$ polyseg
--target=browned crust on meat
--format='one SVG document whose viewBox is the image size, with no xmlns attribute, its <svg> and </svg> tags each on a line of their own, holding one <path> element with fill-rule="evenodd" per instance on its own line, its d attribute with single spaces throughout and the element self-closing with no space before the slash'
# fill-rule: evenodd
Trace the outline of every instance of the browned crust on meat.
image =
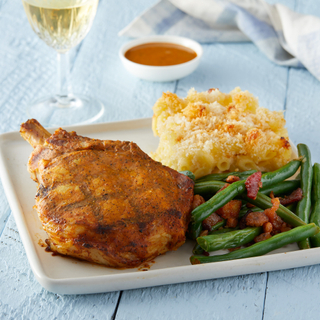
<svg viewBox="0 0 320 320">
<path fill-rule="evenodd" d="M 107 141 L 98 140 L 77 136 L 75 132 L 69 133 L 59 128 L 54 134 L 46 139 L 41 146 L 36 146 L 29 160 L 29 170 L 33 179 L 39 183 L 36 199 L 36 207 L 43 226 L 49 237 L 48 243 L 52 251 L 113 267 L 137 267 L 142 263 L 170 250 L 175 250 L 185 242 L 185 234 L 189 223 L 193 197 L 193 180 L 153 160 L 133 142 Z"/>
</svg>

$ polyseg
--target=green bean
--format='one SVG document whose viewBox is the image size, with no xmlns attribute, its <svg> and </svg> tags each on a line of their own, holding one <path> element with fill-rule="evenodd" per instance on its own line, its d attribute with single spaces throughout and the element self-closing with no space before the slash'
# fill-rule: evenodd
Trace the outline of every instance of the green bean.
<svg viewBox="0 0 320 320">
<path fill-rule="evenodd" d="M 261 193 L 268 195 L 272 192 L 271 191 L 275 194 L 273 195 L 281 195 L 289 193 L 295 190 L 300 187 L 300 180 L 288 180 L 277 183 L 277 184 L 266 187 L 263 186 L 259 191 Z"/>
<path fill-rule="evenodd" d="M 240 230 L 235 230 L 225 233 L 215 233 L 205 236 L 201 236 L 197 238 L 197 242 L 201 247 L 201 248 L 207 252 L 215 251 L 223 249 L 234 248 L 241 246 L 250 242 L 263 231 L 262 227 L 250 227 Z"/>
<path fill-rule="evenodd" d="M 259 190 L 259 192 L 269 196 L 272 190 L 275 195 L 282 195 L 291 192 L 300 187 L 300 180 L 287 180 L 285 181 L 279 182 L 278 184 L 269 186 L 270 187 L 264 187 Z M 225 184 L 224 182 L 220 181 L 200 181 L 195 183 L 194 192 L 195 194 L 204 195 L 202 196 L 208 195 L 212 195 L 214 194 L 222 188 Z"/>
<path fill-rule="evenodd" d="M 226 228 L 218 229 L 214 231 L 209 232 L 208 235 L 215 234 L 223 234 L 231 231 L 238 230 L 239 228 L 238 226 L 234 228 L 228 228 L 228 227 Z"/>
<path fill-rule="evenodd" d="M 291 177 L 296 173 L 299 168 L 301 164 L 301 160 L 297 159 L 299 160 L 292 160 L 282 167 L 277 170 L 263 174 L 261 180 L 263 189 L 264 188 L 266 188 L 270 186 L 274 185 Z"/>
<path fill-rule="evenodd" d="M 214 232 L 218 231 L 218 229 L 225 226 L 226 225 L 226 221 L 227 220 L 223 219 L 222 220 L 218 222 L 214 225 L 211 227 L 211 231 L 210 232 L 216 231 Z"/>
<path fill-rule="evenodd" d="M 203 254 L 204 252 L 204 250 L 196 243 L 193 248 L 192 251 L 192 253 L 196 255 Z"/>
<path fill-rule="evenodd" d="M 320 165 L 319 163 L 315 163 L 313 167 L 313 178 L 312 199 L 312 209 L 310 218 L 310 222 L 314 223 L 318 226 L 320 226 Z M 320 247 L 320 236 L 317 235 L 312 238 L 310 238 L 310 240 L 312 247 Z"/>
<path fill-rule="evenodd" d="M 188 177 L 194 181 L 196 180 L 195 177 L 195 175 L 190 171 L 188 170 L 184 170 L 186 171 L 180 171 L 179 173 L 186 175 Z"/>
<path fill-rule="evenodd" d="M 295 213 L 297 204 L 295 201 L 295 203 L 291 203 L 291 204 L 285 206 L 287 209 L 294 213 Z"/>
<path fill-rule="evenodd" d="M 266 240 L 256 243 L 251 246 L 228 253 L 223 255 L 207 256 L 191 256 L 190 260 L 192 264 L 199 264 L 203 263 L 224 261 L 229 260 L 246 258 L 251 257 L 260 256 L 294 242 L 298 242 L 309 237 L 313 236 L 319 232 L 319 228 L 313 223 L 312 223 L 289 230 L 289 231 L 277 234 Z"/>
<path fill-rule="evenodd" d="M 313 176 L 312 169 L 313 171 L 311 160 L 311 156 L 309 148 L 304 144 L 298 144 L 297 148 L 299 156 L 303 158 L 301 164 L 301 188 L 303 192 L 303 198 L 297 203 L 296 214 L 298 216 L 304 221 L 308 224 L 311 205 L 311 198 L 312 180 Z M 310 248 L 310 242 L 308 238 L 298 243 L 300 249 L 306 249 Z"/>
<path fill-rule="evenodd" d="M 210 199 L 196 208 L 192 211 L 191 224 L 189 228 L 189 234 L 192 239 L 196 239 L 200 235 L 202 223 L 202 221 L 208 217 L 214 212 L 223 206 L 231 200 L 236 196 L 244 192 L 246 189 L 244 180 L 238 181 L 230 185 L 226 188 L 218 193 L 217 193 Z"/>
<path fill-rule="evenodd" d="M 193 250 L 192 251 L 194 255 L 200 255 L 204 253 L 204 251 L 199 244 L 196 243 L 194 246 Z"/>
<path fill-rule="evenodd" d="M 196 180 L 196 182 L 215 181 L 225 181 L 228 177 L 229 176 L 233 175 L 238 177 L 242 180 L 244 180 L 249 176 L 258 171 L 256 170 L 247 170 L 249 171 L 244 171 L 242 172 L 238 171 L 226 173 L 222 173 L 210 174 L 202 177 Z"/>
<path fill-rule="evenodd" d="M 217 224 L 213 226 L 211 231 L 207 234 L 209 235 L 213 234 L 217 234 L 229 232 L 234 230 L 237 228 L 228 228 L 218 229 L 221 227 L 225 225 L 226 224 L 226 220 L 222 219 L 224 220 L 217 223 Z M 204 251 L 198 243 L 196 243 L 193 249 L 193 254 L 203 254 L 204 252 Z M 221 222 L 224 222 L 224 225 L 221 225 Z M 220 226 L 219 227 L 216 225 L 220 224 Z"/>
<path fill-rule="evenodd" d="M 260 212 L 265 210 L 255 206 L 251 208 L 246 206 L 245 206 L 240 210 L 239 214 L 239 218 L 243 217 L 249 210 L 252 212 Z M 292 203 L 284 207 L 289 210 L 293 213 L 295 212 L 296 204 L 297 203 Z M 269 200 L 271 201 L 271 199 Z M 270 203 L 271 206 L 271 202 Z"/>
<path fill-rule="evenodd" d="M 264 194 L 268 194 L 272 191 L 277 195 L 283 194 L 292 191 L 296 189 L 300 186 L 300 180 L 296 180 L 282 181 L 291 177 L 298 169 L 300 165 L 301 160 L 291 160 L 288 164 L 277 170 L 272 172 L 264 173 L 261 179 L 263 186 L 259 191 Z M 203 178 L 196 180 L 195 186 L 195 194 L 206 195 L 215 193 L 223 187 L 224 183 L 218 180 L 208 179 L 207 180 Z M 207 176 L 217 177 L 219 180 L 219 175 L 222 177 L 236 173 L 234 172 L 228 174 L 214 174 Z M 242 174 L 251 172 L 253 173 L 257 171 L 255 170 L 248 171 L 242 172 Z"/>
<path fill-rule="evenodd" d="M 189 229 L 189 234 L 192 239 L 196 239 L 200 235 L 201 229 L 201 222 L 211 214 L 237 196 L 242 194 L 246 189 L 244 179 L 233 183 L 223 190 L 216 194 L 210 199 L 206 202 L 196 208 L 192 212 L 191 223 Z M 275 171 L 266 173 L 262 175 L 262 179 L 264 186 L 267 187 L 282 181 L 292 176 L 296 172 L 300 165 L 301 160 L 292 160 L 287 164 L 279 169 Z"/>
<path fill-rule="evenodd" d="M 311 198 L 313 203 L 314 203 L 320 200 L 320 165 L 319 163 L 315 163 L 313 167 L 313 179 L 312 196 Z"/>
<path fill-rule="evenodd" d="M 194 194 L 207 195 L 209 194 L 212 195 L 214 194 L 222 188 L 226 183 L 221 181 L 205 181 L 203 182 L 196 182 L 194 188 Z"/>
<path fill-rule="evenodd" d="M 306 223 L 284 206 L 280 204 L 279 208 L 276 212 L 285 222 L 295 227 L 305 225 Z M 265 209 L 270 208 L 272 207 L 271 198 L 258 192 L 258 194 L 255 200 L 252 199 L 243 194 L 241 197 L 246 201 L 264 210 Z"/>
</svg>

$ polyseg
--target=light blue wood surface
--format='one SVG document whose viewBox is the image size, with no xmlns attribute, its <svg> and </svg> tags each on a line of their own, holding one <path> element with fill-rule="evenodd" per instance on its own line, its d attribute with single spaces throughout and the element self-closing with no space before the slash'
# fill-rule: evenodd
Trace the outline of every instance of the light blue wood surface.
<svg viewBox="0 0 320 320">
<path fill-rule="evenodd" d="M 0 319 L 196 319 L 203 317 L 214 319 L 316 319 L 320 310 L 318 299 L 320 292 L 320 265 L 315 266 L 214 280 L 203 281 L 101 294 L 77 296 L 66 296 L 49 293 L 38 284 L 32 273 L 3 189 L 0 184 Z M 307 70 L 280 67 L 271 63 L 252 43 L 234 44 L 204 44 L 204 56 L 199 68 L 190 76 L 175 82 L 161 83 L 146 82 L 133 77 L 124 70 L 118 57 L 118 49 L 128 39 L 118 38 L 117 33 L 135 17 L 155 2 L 146 0 L 132 1 L 127 0 L 117 1 L 100 0 L 98 12 L 91 31 L 82 43 L 71 52 L 73 84 L 75 91 L 94 95 L 104 102 L 106 111 L 101 121 L 112 121 L 152 116 L 152 106 L 164 91 L 168 90 L 184 97 L 191 87 L 201 90 L 216 87 L 227 92 L 238 86 L 251 92 L 258 97 L 261 105 L 272 110 L 285 110 L 289 134 L 294 143 L 304 142 L 309 145 L 314 161 L 320 161 L 320 106 L 320 84 Z M 20 125 L 27 117 L 25 110 L 27 103 L 55 90 L 56 54 L 36 37 L 29 25 L 20 0 L 0 0 L 0 133 L 18 130 Z M 280 2 L 302 13 L 320 15 L 320 7 L 317 0 L 284 0 Z"/>
</svg>

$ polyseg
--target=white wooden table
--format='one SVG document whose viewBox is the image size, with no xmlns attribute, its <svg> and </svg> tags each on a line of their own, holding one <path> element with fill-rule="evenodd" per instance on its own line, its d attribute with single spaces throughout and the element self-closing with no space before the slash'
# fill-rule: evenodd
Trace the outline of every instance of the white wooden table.
<svg viewBox="0 0 320 320">
<path fill-rule="evenodd" d="M 287 270 L 211 280 L 101 294 L 70 296 L 49 293 L 38 284 L 31 270 L 3 189 L 0 184 L 0 319 L 200 319 L 315 319 L 319 318 L 320 265 Z M 204 55 L 200 66 L 195 73 L 179 81 L 164 83 L 153 83 L 140 80 L 128 74 L 122 66 L 118 57 L 118 49 L 128 39 L 118 38 L 117 33 L 141 12 L 153 4 L 155 0 L 118 1 L 100 0 L 98 12 L 91 31 L 82 43 L 71 52 L 72 78 L 75 92 L 89 93 L 101 99 L 107 108 L 100 122 L 140 118 L 152 116 L 152 106 L 164 91 L 172 91 L 183 97 L 192 86 L 201 92 L 215 86 L 225 93 L 237 86 L 249 91 L 258 97 L 261 105 L 272 110 L 284 110 L 290 137 L 294 143 L 307 143 L 311 150 L 313 161 L 320 162 L 320 83 L 307 70 L 281 67 L 273 64 L 251 43 L 233 44 L 203 44 Z M 17 0 L 0 0 L 0 133 L 19 130 L 19 124 L 27 119 L 25 110 L 28 102 L 52 92 L 55 88 L 56 57 L 54 52 L 36 37 L 29 25 L 21 3 Z M 320 16 L 320 7 L 317 0 L 281 0 L 280 2 L 299 12 Z"/>
</svg>

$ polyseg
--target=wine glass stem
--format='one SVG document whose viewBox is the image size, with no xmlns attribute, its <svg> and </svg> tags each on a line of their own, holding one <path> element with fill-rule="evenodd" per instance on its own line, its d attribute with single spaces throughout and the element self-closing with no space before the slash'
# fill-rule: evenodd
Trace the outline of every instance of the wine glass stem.
<svg viewBox="0 0 320 320">
<path fill-rule="evenodd" d="M 70 103 L 71 96 L 72 94 L 71 90 L 72 91 L 70 79 L 70 78 L 69 56 L 68 52 L 66 53 L 58 53 L 58 91 L 57 98 L 61 104 L 66 104 Z"/>
</svg>

